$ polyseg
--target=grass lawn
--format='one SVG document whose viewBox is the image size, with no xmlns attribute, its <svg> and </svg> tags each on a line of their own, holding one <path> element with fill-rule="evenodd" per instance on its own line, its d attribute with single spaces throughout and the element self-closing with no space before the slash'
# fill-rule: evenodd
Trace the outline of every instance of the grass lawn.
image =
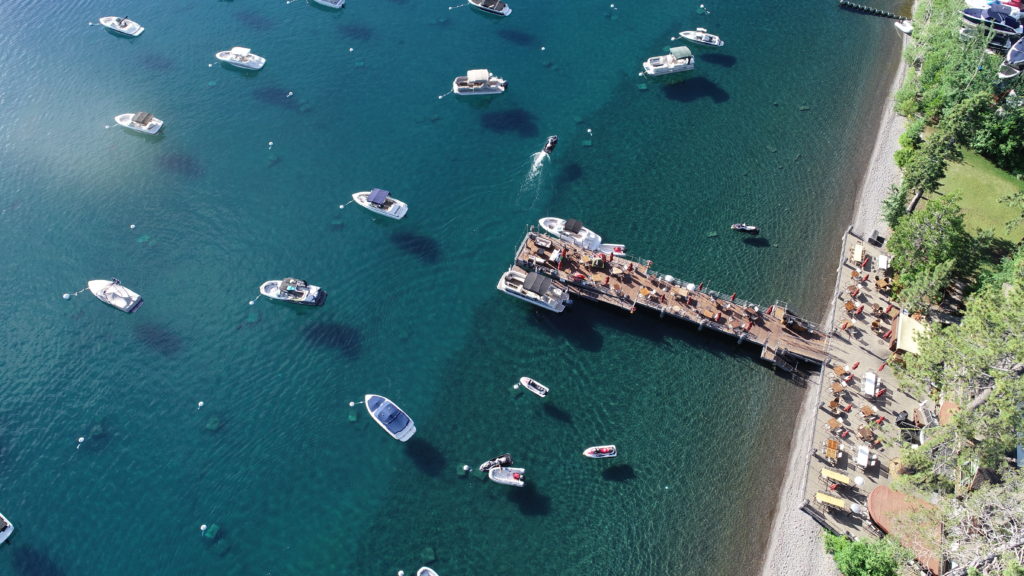
<svg viewBox="0 0 1024 576">
<path fill-rule="evenodd" d="M 1019 243 L 1024 237 L 1024 223 L 1008 231 L 1005 224 L 1014 217 L 1014 210 L 1005 204 L 999 202 L 1000 199 L 1018 190 L 1024 189 L 1024 183 L 996 167 L 986 159 L 969 150 L 963 150 L 963 161 L 959 163 L 950 163 L 947 168 L 947 174 L 942 182 L 939 190 L 940 194 L 957 193 L 960 197 L 960 205 L 964 212 L 966 230 L 973 235 L 978 229 L 991 231 L 995 236 L 1013 243 Z"/>
</svg>

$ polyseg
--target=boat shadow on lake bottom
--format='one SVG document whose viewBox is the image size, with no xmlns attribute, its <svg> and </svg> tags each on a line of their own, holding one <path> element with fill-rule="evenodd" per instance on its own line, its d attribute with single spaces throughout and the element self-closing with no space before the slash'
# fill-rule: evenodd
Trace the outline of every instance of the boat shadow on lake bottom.
<svg viewBox="0 0 1024 576">
<path fill-rule="evenodd" d="M 436 447 L 428 441 L 418 436 L 408 440 L 405 444 L 404 448 L 406 456 L 410 459 L 415 467 L 426 475 L 433 477 L 439 476 L 443 471 L 447 465 L 447 461 L 442 452 Z"/>
<path fill-rule="evenodd" d="M 681 102 L 692 102 L 704 98 L 709 98 L 716 103 L 724 103 L 730 99 L 730 95 L 715 83 L 703 77 L 688 78 L 682 82 L 664 85 L 662 90 L 666 97 L 671 100 Z"/>
</svg>

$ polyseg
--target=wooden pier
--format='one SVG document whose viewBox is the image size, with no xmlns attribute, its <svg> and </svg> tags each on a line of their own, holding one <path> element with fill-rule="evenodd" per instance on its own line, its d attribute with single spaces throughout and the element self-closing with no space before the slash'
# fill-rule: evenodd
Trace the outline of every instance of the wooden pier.
<svg viewBox="0 0 1024 576">
<path fill-rule="evenodd" d="M 762 346 L 761 358 L 777 366 L 791 371 L 797 361 L 812 363 L 817 370 L 826 360 L 826 337 L 814 325 L 791 314 L 785 304 L 777 303 L 766 308 L 726 295 L 652 271 L 649 262 L 620 254 L 609 255 L 587 250 L 566 241 L 530 230 L 516 252 L 515 266 L 550 277 L 560 282 L 576 297 L 604 303 L 632 313 L 642 308 L 694 324 L 701 330 L 705 329 L 737 338 L 739 342 Z"/>
</svg>

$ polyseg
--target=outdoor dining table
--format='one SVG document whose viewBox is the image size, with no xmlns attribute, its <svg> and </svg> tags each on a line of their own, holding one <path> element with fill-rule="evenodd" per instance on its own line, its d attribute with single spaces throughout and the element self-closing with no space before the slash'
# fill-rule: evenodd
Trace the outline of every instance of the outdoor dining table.
<svg viewBox="0 0 1024 576">
<path fill-rule="evenodd" d="M 857 454 L 855 458 L 855 463 L 861 468 L 867 468 L 870 462 L 870 449 L 866 446 L 858 446 Z"/>
<path fill-rule="evenodd" d="M 837 382 L 833 382 L 831 385 L 831 390 L 834 396 L 838 396 L 843 393 L 844 389 L 841 383 Z"/>
<path fill-rule="evenodd" d="M 826 427 L 829 432 L 833 432 L 838 429 L 844 425 L 835 418 L 831 418 L 826 422 Z"/>
<path fill-rule="evenodd" d="M 825 443 L 825 456 L 826 460 L 833 464 L 837 462 L 840 455 L 842 454 L 841 445 L 838 440 L 832 439 L 828 439 Z"/>
<path fill-rule="evenodd" d="M 877 414 L 877 412 L 873 406 L 866 404 L 861 407 L 861 414 L 865 420 L 869 419 Z"/>
<path fill-rule="evenodd" d="M 819 492 L 817 492 L 815 496 L 816 501 L 826 506 L 837 508 L 841 510 L 846 510 L 847 508 L 846 501 L 840 498 Z"/>
<path fill-rule="evenodd" d="M 864 394 L 874 399 L 880 384 L 876 374 L 872 372 L 866 372 L 862 381 L 862 390 Z"/>
<path fill-rule="evenodd" d="M 883 277 L 875 282 L 876 287 L 880 290 L 884 290 L 888 288 L 890 283 L 888 279 Z"/>
<path fill-rule="evenodd" d="M 821 468 L 820 474 L 823 479 L 833 481 L 842 485 L 848 486 L 852 486 L 853 484 L 852 480 L 847 476 L 837 471 L 826 468 Z"/>
<path fill-rule="evenodd" d="M 843 376 L 847 373 L 846 366 L 844 365 L 836 365 L 833 369 L 835 374 L 839 376 Z"/>
<path fill-rule="evenodd" d="M 857 431 L 859 437 L 864 441 L 869 442 L 873 440 L 875 435 L 873 431 L 867 426 L 861 426 Z"/>
<path fill-rule="evenodd" d="M 864 247 L 861 243 L 854 246 L 853 254 L 853 258 L 852 258 L 856 265 L 859 265 L 863 259 L 864 253 Z"/>
</svg>

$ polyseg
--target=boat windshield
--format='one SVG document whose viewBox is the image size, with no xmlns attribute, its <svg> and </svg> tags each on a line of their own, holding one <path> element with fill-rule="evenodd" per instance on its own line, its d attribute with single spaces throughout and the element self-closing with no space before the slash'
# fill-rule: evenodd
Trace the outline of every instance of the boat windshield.
<svg viewBox="0 0 1024 576">
<path fill-rule="evenodd" d="M 393 434 L 397 434 L 406 428 L 410 421 L 409 417 L 391 402 L 383 402 L 374 412 L 374 416 Z"/>
</svg>

